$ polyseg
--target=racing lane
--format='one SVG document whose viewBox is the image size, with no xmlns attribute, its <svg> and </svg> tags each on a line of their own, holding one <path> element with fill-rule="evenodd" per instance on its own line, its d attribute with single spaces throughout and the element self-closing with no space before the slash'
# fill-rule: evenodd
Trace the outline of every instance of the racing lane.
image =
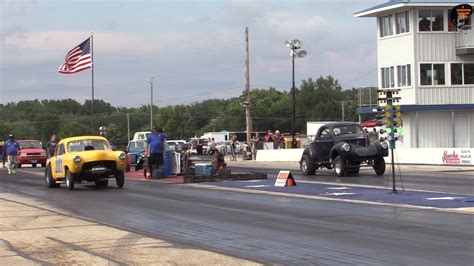
<svg viewBox="0 0 474 266">
<path fill-rule="evenodd" d="M 4 169 L 0 169 L 0 198 L 6 192 L 22 195 L 37 199 L 40 204 L 53 206 L 64 211 L 99 222 L 126 228 L 130 230 L 228 254 L 265 263 L 302 264 L 351 264 L 378 265 L 382 264 L 451 265 L 472 265 L 474 258 L 473 252 L 474 244 L 474 215 L 460 214 L 349 203 L 325 201 L 202 189 L 197 186 L 165 184 L 153 181 L 127 180 L 124 189 L 117 189 L 113 180 L 110 187 L 99 189 L 92 185 L 78 184 L 77 190 L 68 191 L 64 186 L 58 189 L 47 189 L 42 178 L 42 169 L 23 168 L 14 176 L 6 176 Z"/>
<path fill-rule="evenodd" d="M 396 168 L 396 184 L 398 190 L 409 189 L 435 191 L 451 193 L 468 194 L 474 194 L 474 168 L 465 170 L 458 170 L 447 167 L 443 170 L 428 171 L 420 171 L 415 168 L 411 170 L 405 168 L 410 168 L 408 165 L 403 168 Z M 332 170 L 324 169 L 317 170 L 316 175 L 312 176 L 306 176 L 302 175 L 298 167 L 282 167 L 282 170 L 291 170 L 295 180 L 327 182 L 333 183 L 356 184 L 383 187 L 390 189 L 392 188 L 392 180 L 391 167 L 388 163 L 385 174 L 380 177 L 375 174 L 372 168 L 366 167 L 361 167 L 359 176 L 351 176 L 337 177 Z M 269 178 L 276 178 L 279 171 L 273 167 L 256 168 L 243 165 L 233 165 L 229 167 L 234 172 L 263 172 L 268 174 Z"/>
</svg>

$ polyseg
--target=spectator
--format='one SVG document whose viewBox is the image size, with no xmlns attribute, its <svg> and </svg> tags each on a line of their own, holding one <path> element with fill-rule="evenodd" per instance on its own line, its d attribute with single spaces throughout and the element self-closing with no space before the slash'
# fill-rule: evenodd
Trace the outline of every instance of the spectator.
<svg viewBox="0 0 474 266">
<path fill-rule="evenodd" d="M 20 147 L 18 142 L 14 139 L 14 135 L 10 134 L 8 140 L 4 141 L 3 162 L 3 166 L 5 166 L 5 160 L 7 157 L 8 161 L 7 167 L 8 171 L 8 175 L 16 173 L 14 168 L 15 168 L 17 157 L 18 156 Z"/>
<path fill-rule="evenodd" d="M 368 127 L 364 127 L 363 129 L 363 133 L 369 133 L 368 129 L 366 128 Z"/>
<path fill-rule="evenodd" d="M 425 17 L 423 17 L 419 22 L 419 31 L 431 31 L 431 24 L 430 20 L 429 20 Z"/>
<path fill-rule="evenodd" d="M 164 154 L 166 147 L 165 143 L 166 137 L 161 128 L 153 127 L 151 134 L 148 134 L 147 137 L 146 154 L 148 158 L 148 164 L 150 172 L 150 179 L 153 175 L 153 167 L 155 166 L 159 168 L 163 165 L 164 159 Z"/>
<path fill-rule="evenodd" d="M 378 133 L 376 128 L 372 128 L 374 129 L 369 133 L 370 140 L 373 141 L 377 141 L 379 137 L 379 133 Z"/>
<path fill-rule="evenodd" d="M 264 136 L 264 141 L 267 142 L 273 142 L 273 134 L 271 130 L 268 130 L 267 134 Z"/>
<path fill-rule="evenodd" d="M 236 135 L 233 135 L 232 139 L 231 137 L 231 156 L 232 156 L 231 160 L 235 161 L 236 160 L 237 150 L 237 140 Z"/>
<path fill-rule="evenodd" d="M 217 143 L 216 145 L 215 138 L 212 138 L 209 142 L 209 153 L 212 154 L 213 154 L 216 149 Z"/>
<path fill-rule="evenodd" d="M 256 158 L 257 150 L 262 149 L 262 145 L 259 134 L 260 133 L 256 133 L 254 137 L 251 141 L 252 147 L 252 152 L 253 160 L 257 159 Z"/>
<path fill-rule="evenodd" d="M 54 134 L 53 134 L 50 139 L 46 145 L 46 147 L 48 158 L 50 158 L 54 156 L 55 149 L 57 144 L 58 143 L 56 139 L 56 135 Z"/>
<path fill-rule="evenodd" d="M 274 149 L 280 149 L 280 142 L 282 138 L 282 137 L 279 130 L 276 130 L 274 135 L 273 136 Z"/>
</svg>

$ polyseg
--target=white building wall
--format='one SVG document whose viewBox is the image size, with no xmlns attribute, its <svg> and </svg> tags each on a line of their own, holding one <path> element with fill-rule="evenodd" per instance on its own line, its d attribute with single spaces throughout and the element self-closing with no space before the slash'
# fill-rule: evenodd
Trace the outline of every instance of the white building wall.
<svg viewBox="0 0 474 266">
<path fill-rule="evenodd" d="M 415 80 L 416 104 L 470 104 L 474 103 L 474 86 L 460 86 L 452 87 L 450 83 L 450 63 L 459 62 L 474 62 L 474 56 L 456 56 L 456 39 L 459 32 L 419 32 L 417 25 L 418 10 L 414 10 L 412 20 L 415 25 L 414 41 L 415 53 L 415 71 L 413 80 Z M 420 86 L 419 67 L 419 63 L 445 63 L 445 85 L 437 86 Z M 444 25 L 445 31 L 447 28 L 447 12 L 445 12 Z"/>
<path fill-rule="evenodd" d="M 418 112 L 418 140 L 419 144 L 418 148 L 448 148 L 453 147 L 453 129 L 451 123 L 451 112 L 441 111 L 436 112 Z"/>
<path fill-rule="evenodd" d="M 414 44 L 414 23 L 413 19 L 410 19 L 410 32 L 408 33 L 401 34 L 383 37 L 380 37 L 380 28 L 378 31 L 377 45 L 378 61 L 378 87 L 382 88 L 381 68 L 402 65 L 410 64 L 411 68 L 412 86 L 408 87 L 402 87 L 399 95 L 401 98 L 400 104 L 416 104 L 416 94 L 414 88 L 414 81 L 413 77 L 415 60 L 414 55 L 415 51 Z M 393 32 L 396 33 L 395 22 L 395 13 L 394 13 L 388 13 L 380 16 L 390 15 L 391 14 L 393 19 Z M 409 10 L 410 18 L 413 18 L 414 10 Z M 397 10 L 397 13 L 403 12 L 408 10 L 403 10 Z M 397 75 L 395 69 L 395 80 Z M 379 22 L 377 22 L 379 28 L 380 26 Z M 378 17 L 376 21 L 379 21 Z"/>
<path fill-rule="evenodd" d="M 399 142 L 397 142 L 397 147 L 409 148 L 414 147 L 415 147 L 416 143 L 416 133 L 415 129 L 416 121 L 416 117 L 415 113 L 404 113 L 403 116 L 403 141 Z"/>
<path fill-rule="evenodd" d="M 417 90 L 417 104 L 422 104 L 426 105 L 431 104 L 470 104 L 474 103 L 474 87 L 470 86 L 450 87 L 443 86 L 441 87 L 422 87 Z"/>
</svg>

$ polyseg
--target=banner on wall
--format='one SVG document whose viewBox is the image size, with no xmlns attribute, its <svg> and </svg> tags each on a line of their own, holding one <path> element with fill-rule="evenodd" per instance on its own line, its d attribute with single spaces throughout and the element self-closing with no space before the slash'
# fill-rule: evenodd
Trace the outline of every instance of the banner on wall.
<svg viewBox="0 0 474 266">
<path fill-rule="evenodd" d="M 443 151 L 442 156 L 442 160 L 443 164 L 452 165 L 473 165 L 473 157 L 472 149 L 447 149 Z"/>
</svg>

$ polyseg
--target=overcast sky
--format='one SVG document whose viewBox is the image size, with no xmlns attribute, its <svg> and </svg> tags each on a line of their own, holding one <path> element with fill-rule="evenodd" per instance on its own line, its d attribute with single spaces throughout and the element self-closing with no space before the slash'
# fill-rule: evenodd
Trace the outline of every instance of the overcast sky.
<svg viewBox="0 0 474 266">
<path fill-rule="evenodd" d="M 296 61 L 296 78 L 298 87 L 302 79 L 331 75 L 337 78 L 345 89 L 361 86 L 376 85 L 376 21 L 372 18 L 353 18 L 354 13 L 387 1 L 351 0 L 316 0 L 260 1 L 256 0 L 216 1 L 197 0 L 193 1 L 117 1 L 113 0 L 91 1 L 34 1 L 20 0 L 10 1 L 0 0 L 0 71 L 0 103 L 17 102 L 21 100 L 71 98 L 81 102 L 91 98 L 91 69 L 72 75 L 59 74 L 57 70 L 69 50 L 94 34 L 95 96 L 116 106 L 136 107 L 150 102 L 150 87 L 147 80 L 150 75 L 156 76 L 154 103 L 160 106 L 198 101 L 210 98 L 227 98 L 239 95 L 244 87 L 244 29 L 249 26 L 251 88 L 267 88 L 271 86 L 283 90 L 291 88 L 291 58 L 284 40 L 298 38 L 309 55 Z"/>
</svg>

